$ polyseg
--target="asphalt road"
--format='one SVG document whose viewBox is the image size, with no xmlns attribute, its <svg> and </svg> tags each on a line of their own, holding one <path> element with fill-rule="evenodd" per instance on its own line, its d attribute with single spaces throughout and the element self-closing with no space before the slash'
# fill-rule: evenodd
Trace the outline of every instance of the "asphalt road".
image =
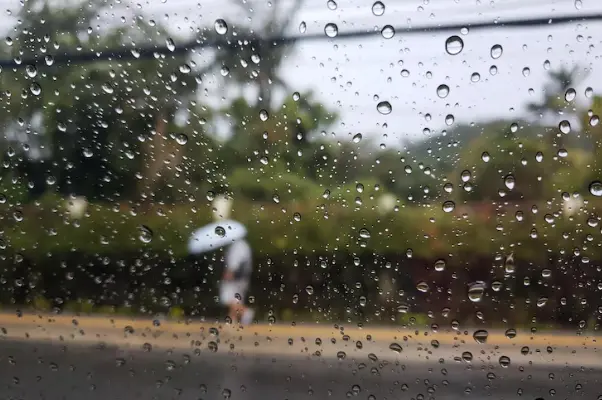
<svg viewBox="0 0 602 400">
<path fill-rule="evenodd" d="M 505 368 L 499 365 L 499 351 L 493 348 L 484 350 L 470 362 L 446 358 L 441 364 L 435 350 L 430 358 L 405 360 L 392 351 L 388 357 L 371 358 L 368 352 L 355 352 L 342 360 L 309 354 L 294 356 L 255 355 L 237 356 L 220 349 L 214 353 L 205 348 L 196 352 L 194 348 L 169 350 L 163 348 L 135 347 L 124 349 L 100 344 L 6 339 L 0 341 L 0 399 L 104 399 L 262 399 L 406 399 L 514 399 L 518 398 L 531 399 L 571 398 L 596 399 L 602 394 L 602 369 L 562 364 L 530 364 L 527 358 L 513 357 L 510 365 Z"/>
</svg>

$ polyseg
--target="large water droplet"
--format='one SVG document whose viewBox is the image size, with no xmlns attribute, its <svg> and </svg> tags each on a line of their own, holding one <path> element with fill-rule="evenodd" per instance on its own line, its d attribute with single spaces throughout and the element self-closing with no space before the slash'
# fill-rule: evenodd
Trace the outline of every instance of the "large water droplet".
<svg viewBox="0 0 602 400">
<path fill-rule="evenodd" d="M 449 92 L 449 88 L 447 85 L 443 84 L 442 84 L 437 87 L 437 93 L 438 97 L 442 98 L 446 98 L 448 96 Z"/>
<path fill-rule="evenodd" d="M 568 120 L 564 120 L 559 123 L 559 129 L 562 133 L 567 134 L 571 132 L 571 126 Z"/>
<path fill-rule="evenodd" d="M 300 33 L 303 34 L 306 32 L 307 28 L 306 22 L 302 21 L 299 26 L 299 28 L 298 28 Z"/>
<path fill-rule="evenodd" d="M 510 358 L 506 356 L 501 356 L 499 359 L 499 363 L 502 368 L 507 368 L 510 366 L 511 362 Z"/>
<path fill-rule="evenodd" d="M 471 76 L 471 80 L 472 82 L 476 82 L 480 81 L 480 74 L 476 72 L 473 72 Z"/>
<path fill-rule="evenodd" d="M 391 343 L 389 347 L 389 349 L 397 353 L 401 353 L 402 351 L 402 346 L 400 344 L 396 343 Z"/>
<path fill-rule="evenodd" d="M 477 282 L 470 285 L 468 291 L 468 295 L 469 299 L 473 302 L 479 302 L 481 301 L 485 291 L 485 284 L 482 282 Z"/>
<path fill-rule="evenodd" d="M 215 229 L 215 234 L 220 237 L 222 238 L 226 236 L 226 231 L 224 227 L 222 226 L 217 226 Z"/>
<path fill-rule="evenodd" d="M 544 307 L 547 303 L 548 299 L 549 298 L 541 296 L 537 301 L 536 305 L 539 307 Z"/>
<path fill-rule="evenodd" d="M 362 138 L 362 134 L 360 133 L 356 133 L 358 134 L 354 135 L 352 139 L 353 143 L 357 143 L 361 142 Z"/>
<path fill-rule="evenodd" d="M 576 97 L 576 90 L 572 88 L 570 88 L 566 90 L 565 95 L 565 100 L 568 102 L 573 101 Z"/>
<path fill-rule="evenodd" d="M 172 52 L 175 51 L 176 45 L 175 47 L 175 43 L 172 38 L 167 38 L 166 41 L 166 45 L 168 50 Z"/>
<path fill-rule="evenodd" d="M 332 23 L 329 23 L 325 25 L 324 31 L 327 37 L 333 38 L 337 36 L 338 34 L 338 27 L 336 24 Z"/>
<path fill-rule="evenodd" d="M 391 113 L 392 112 L 392 108 L 391 104 L 387 101 L 382 101 L 377 104 L 377 108 L 378 112 L 384 115 L 387 115 Z"/>
<path fill-rule="evenodd" d="M 38 96 L 41 94 L 42 89 L 40 85 L 36 82 L 33 82 L 30 86 L 30 90 L 33 95 Z"/>
<path fill-rule="evenodd" d="M 149 243 L 152 241 L 153 237 L 153 232 L 149 227 L 145 225 L 141 225 L 140 227 L 139 225 L 139 239 L 144 243 Z"/>
<path fill-rule="evenodd" d="M 445 43 L 445 47 L 448 54 L 452 55 L 456 55 L 460 53 L 463 49 L 464 45 L 463 41 L 459 36 L 455 35 L 448 37 Z"/>
<path fill-rule="evenodd" d="M 451 212 L 453 211 L 455 207 L 455 203 L 452 201 L 445 201 L 442 206 L 443 211 L 447 213 Z"/>
<path fill-rule="evenodd" d="M 259 113 L 260 120 L 266 122 L 269 117 L 268 111 L 264 109 L 261 109 Z"/>
<path fill-rule="evenodd" d="M 175 139 L 177 143 L 181 145 L 185 145 L 188 141 L 188 137 L 186 134 L 182 133 L 179 134 L 175 136 L 177 137 Z"/>
<path fill-rule="evenodd" d="M 444 271 L 446 267 L 446 264 L 445 260 L 441 259 L 440 259 L 436 261 L 434 265 L 434 269 L 438 272 Z"/>
<path fill-rule="evenodd" d="M 515 179 L 513 175 L 509 174 L 504 179 L 505 186 L 510 190 L 514 190 L 513 189 L 515 186 Z"/>
<path fill-rule="evenodd" d="M 478 330 L 473 333 L 473 338 L 477 343 L 481 344 L 485 344 L 488 338 L 488 331 L 484 330 Z"/>
<path fill-rule="evenodd" d="M 503 49 L 501 45 L 497 44 L 491 47 L 490 54 L 493 59 L 497 59 L 500 58 L 503 52 Z"/>
<path fill-rule="evenodd" d="M 26 71 L 27 75 L 31 78 L 34 78 L 37 74 L 37 69 L 34 64 L 33 66 L 32 64 L 26 66 Z"/>
<path fill-rule="evenodd" d="M 390 39 L 394 37 L 395 33 L 395 29 L 391 25 L 387 25 L 382 28 L 381 33 L 382 37 L 386 39 Z"/>
<path fill-rule="evenodd" d="M 462 360 L 468 363 L 470 363 L 473 359 L 473 355 L 471 352 L 467 351 L 466 351 L 462 353 Z"/>
<path fill-rule="evenodd" d="M 429 288 L 428 284 L 426 282 L 422 281 L 418 283 L 416 288 L 421 292 L 425 293 L 428 292 Z"/>
<path fill-rule="evenodd" d="M 216 32 L 220 35 L 225 35 L 228 31 L 228 26 L 225 20 L 223 19 L 217 19 L 214 24 L 214 28 Z"/>
<path fill-rule="evenodd" d="M 591 194 L 598 197 L 602 196 L 602 182 L 598 181 L 592 181 L 589 186 L 589 190 Z"/>
<path fill-rule="evenodd" d="M 385 10 L 385 6 L 381 1 L 377 1 L 373 3 L 372 8 L 372 13 L 376 16 L 381 16 L 384 14 Z"/>
</svg>

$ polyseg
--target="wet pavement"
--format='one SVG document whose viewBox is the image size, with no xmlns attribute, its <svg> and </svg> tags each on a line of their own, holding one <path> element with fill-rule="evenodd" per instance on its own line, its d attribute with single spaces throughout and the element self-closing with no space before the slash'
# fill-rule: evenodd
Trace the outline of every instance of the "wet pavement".
<svg viewBox="0 0 602 400">
<path fill-rule="evenodd" d="M 247 400 L 282 399 L 483 399 L 528 399 L 573 398 L 596 399 L 602 394 L 602 371 L 591 365 L 581 367 L 578 356 L 572 362 L 541 362 L 541 356 L 534 353 L 523 355 L 519 349 L 500 350 L 490 346 L 467 345 L 453 348 L 408 348 L 399 353 L 390 350 L 378 354 L 356 348 L 346 351 L 343 359 L 319 355 L 314 352 L 291 354 L 233 353 L 224 342 L 217 350 L 207 345 L 170 348 L 164 345 L 153 345 L 152 337 L 146 344 L 119 347 L 103 342 L 75 342 L 68 339 L 54 341 L 26 339 L 6 339 L 0 340 L 0 399 L 241 399 Z M 500 354 L 508 354 L 510 363 L 506 366 L 500 364 Z M 540 357 L 540 363 L 531 363 L 535 357 Z M 424 353 L 420 358 L 410 353 Z"/>
</svg>

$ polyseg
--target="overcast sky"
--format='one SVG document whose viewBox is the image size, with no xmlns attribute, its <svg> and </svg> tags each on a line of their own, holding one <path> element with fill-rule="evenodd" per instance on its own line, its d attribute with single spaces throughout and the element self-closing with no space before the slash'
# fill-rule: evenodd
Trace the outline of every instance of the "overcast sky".
<svg viewBox="0 0 602 400">
<path fill-rule="evenodd" d="M 295 91 L 314 90 L 324 104 L 340 113 L 342 119 L 333 130 L 339 140 L 350 140 L 354 133 L 372 134 L 375 140 L 392 144 L 424 138 L 424 128 L 429 128 L 433 135 L 446 128 L 445 118 L 449 113 L 455 116 L 455 123 L 481 122 L 492 118 L 519 118 L 525 116 L 524 107 L 527 102 L 540 99 L 546 75 L 545 62 L 549 61 L 551 69 L 577 64 L 593 71 L 577 88 L 578 100 L 585 104 L 584 88 L 590 86 L 597 92 L 596 72 L 600 70 L 601 21 L 534 28 L 473 30 L 466 33 L 422 34 L 405 35 L 401 32 L 386 40 L 379 34 L 359 39 L 348 40 L 332 39 L 300 43 L 283 67 L 282 74 Z M 373 0 L 336 0 L 336 9 L 325 0 L 307 0 L 291 24 L 289 34 L 298 35 L 301 22 L 307 25 L 306 34 L 323 33 L 326 23 L 335 23 L 341 32 L 361 30 L 380 30 L 384 25 L 414 26 L 491 21 L 502 22 L 509 19 L 589 14 L 602 11 L 602 2 L 595 0 L 582 0 L 580 7 L 574 0 L 383 0 L 385 11 L 381 17 L 372 13 Z M 200 2 L 193 0 L 134 0 L 129 3 L 150 18 L 169 23 L 170 29 L 182 33 L 189 32 L 191 27 L 212 26 L 216 18 L 223 18 L 230 25 L 240 24 L 246 18 L 239 7 L 226 0 L 208 0 Z M 458 55 L 448 55 L 445 50 L 445 41 L 452 34 L 462 36 L 464 49 Z M 269 2 L 254 2 L 253 19 L 257 20 L 269 10 Z M 381 101 L 389 101 L 393 111 L 388 115 L 379 114 L 376 105 Z M 439 98 L 436 88 L 442 84 L 449 85 L 450 91 L 446 98 Z M 12 0 L 0 0 L 1 4 L 16 13 L 19 2 Z M 491 47 L 500 44 L 504 50 L 498 59 L 491 58 Z M 480 82 L 471 82 L 471 74 L 480 73 Z M 497 75 L 489 73 L 492 66 L 497 67 Z M 524 77 L 523 68 L 530 68 L 530 74 Z M 409 72 L 407 78 L 401 75 L 402 69 Z M 425 114 L 430 114 L 433 118 L 427 122 Z M 222 93 L 214 93 L 217 100 Z M 281 0 L 291 5 L 291 0 Z"/>
</svg>

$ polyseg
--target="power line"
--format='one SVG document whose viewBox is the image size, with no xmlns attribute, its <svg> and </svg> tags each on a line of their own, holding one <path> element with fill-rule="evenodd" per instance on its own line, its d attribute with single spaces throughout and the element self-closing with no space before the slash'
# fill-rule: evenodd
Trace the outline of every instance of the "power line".
<svg viewBox="0 0 602 400">
<path fill-rule="evenodd" d="M 150 46 L 142 48 L 126 48 L 73 53 L 69 52 L 54 54 L 52 65 L 71 65 L 89 62 L 106 61 L 155 59 L 164 55 L 180 56 L 186 54 L 194 49 L 213 48 L 219 47 L 240 48 L 240 42 L 248 42 L 248 47 L 271 47 L 282 45 L 292 44 L 303 41 L 330 40 L 346 40 L 367 37 L 383 38 L 378 31 L 364 31 L 340 32 L 333 37 L 328 36 L 324 33 L 320 33 L 283 37 L 266 38 L 241 36 L 230 40 L 196 39 L 174 46 Z M 486 22 L 458 23 L 434 26 L 430 25 L 409 27 L 394 27 L 395 32 L 402 35 L 453 32 L 457 32 L 465 28 L 472 30 L 495 29 L 506 29 L 558 25 L 578 22 L 597 21 L 602 21 L 602 14 L 574 15 L 553 18 L 549 17 L 511 20 L 500 22 Z M 0 68 L 8 68 L 21 69 L 28 65 L 46 66 L 49 55 L 45 55 L 17 61 L 13 59 L 0 60 Z"/>
</svg>

